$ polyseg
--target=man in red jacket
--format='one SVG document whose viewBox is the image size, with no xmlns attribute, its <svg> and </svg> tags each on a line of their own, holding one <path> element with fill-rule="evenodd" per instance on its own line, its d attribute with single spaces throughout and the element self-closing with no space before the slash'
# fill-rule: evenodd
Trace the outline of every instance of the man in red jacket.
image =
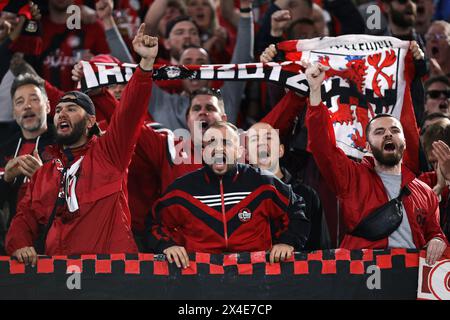
<svg viewBox="0 0 450 320">
<path fill-rule="evenodd" d="M 133 42 L 134 49 L 142 58 L 138 68 L 131 79 L 122 95 L 120 105 L 111 120 L 107 133 L 100 138 L 94 135 L 97 128 L 94 105 L 88 96 L 79 92 L 69 92 L 64 95 L 56 107 L 54 122 L 59 148 L 55 148 L 55 158 L 46 164 L 33 176 L 23 200 L 19 203 L 16 216 L 12 222 L 6 241 L 6 251 L 22 262 L 36 264 L 37 255 L 33 242 L 39 239 L 42 252 L 48 255 L 57 255 L 115 253 L 133 253 L 137 252 L 130 228 L 130 215 L 127 202 L 126 181 L 127 171 L 146 111 L 151 92 L 151 72 L 158 49 L 157 39 L 143 34 L 144 26 L 142 24 Z"/>
<path fill-rule="evenodd" d="M 370 121 L 366 129 L 367 143 L 367 148 L 371 153 L 372 157 L 365 157 L 361 163 L 354 162 L 347 157 L 343 151 L 336 146 L 333 128 L 327 107 L 321 102 L 321 86 L 325 76 L 325 66 L 319 64 L 315 65 L 305 63 L 306 75 L 310 90 L 310 104 L 308 108 L 306 122 L 309 134 L 308 145 L 322 174 L 340 199 L 344 222 L 349 232 L 344 238 L 341 247 L 352 249 L 372 248 L 376 249 L 393 248 L 426 248 L 427 252 L 426 262 L 433 265 L 441 256 L 447 246 L 445 237 L 439 225 L 439 214 L 438 199 L 431 189 L 424 183 L 415 178 L 415 175 L 401 163 L 406 144 L 401 123 L 395 118 L 390 115 L 383 114 L 375 117 Z M 410 193 L 401 198 L 401 207 L 402 217 L 401 222 L 396 229 L 390 230 L 384 238 L 374 240 L 370 237 L 352 235 L 360 223 L 373 212 L 401 194 L 406 186 Z"/>
</svg>

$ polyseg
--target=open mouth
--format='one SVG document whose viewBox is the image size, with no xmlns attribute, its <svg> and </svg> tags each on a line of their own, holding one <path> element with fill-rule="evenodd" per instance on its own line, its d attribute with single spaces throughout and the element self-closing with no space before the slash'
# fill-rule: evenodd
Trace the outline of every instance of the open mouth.
<svg viewBox="0 0 450 320">
<path fill-rule="evenodd" d="M 23 120 L 25 120 L 33 119 L 37 116 L 33 113 L 28 113 L 24 115 L 23 115 L 22 119 L 23 117 Z"/>
<path fill-rule="evenodd" d="M 439 107 L 440 111 L 445 113 L 448 112 L 448 103 L 444 102 L 440 104 Z"/>
<path fill-rule="evenodd" d="M 261 164 L 268 164 L 270 161 L 270 153 L 266 150 L 262 150 L 258 151 L 258 162 Z"/>
<path fill-rule="evenodd" d="M 205 14 L 201 13 L 203 14 L 197 14 L 196 17 L 197 20 L 201 20 L 205 19 Z"/>
<path fill-rule="evenodd" d="M 432 56 L 435 56 L 439 54 L 439 48 L 437 47 L 433 47 L 432 46 L 431 51 Z"/>
<path fill-rule="evenodd" d="M 396 147 L 394 143 L 392 142 L 387 142 L 384 144 L 384 148 L 382 148 L 386 151 L 390 152 L 395 151 Z"/>
<path fill-rule="evenodd" d="M 61 121 L 63 122 L 58 123 L 57 127 L 59 130 L 60 131 L 65 132 L 69 130 L 70 129 L 70 125 L 69 122 L 65 121 Z"/>
</svg>

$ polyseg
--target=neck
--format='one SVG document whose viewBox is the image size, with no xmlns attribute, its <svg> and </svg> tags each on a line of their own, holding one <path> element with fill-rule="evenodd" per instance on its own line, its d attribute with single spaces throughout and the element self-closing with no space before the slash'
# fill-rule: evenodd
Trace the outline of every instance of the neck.
<svg viewBox="0 0 450 320">
<path fill-rule="evenodd" d="M 22 134 L 23 137 L 28 140 L 34 139 L 41 135 L 47 131 L 47 125 L 43 125 L 40 129 L 33 131 L 28 131 L 23 129 L 21 130 Z"/>
<path fill-rule="evenodd" d="M 413 27 L 401 27 L 396 25 L 391 22 L 390 24 L 390 28 L 392 35 L 397 36 L 408 36 L 413 34 Z"/>
<path fill-rule="evenodd" d="M 284 176 L 279 165 L 278 165 L 276 169 L 274 170 L 273 174 L 278 178 L 281 180 Z"/>
<path fill-rule="evenodd" d="M 53 23 L 60 24 L 65 24 L 67 20 L 68 16 L 66 12 L 67 11 L 63 11 L 57 10 L 51 6 L 49 6 L 49 9 L 50 19 Z"/>
<path fill-rule="evenodd" d="M 380 163 L 375 159 L 375 170 L 378 172 L 382 173 L 399 175 L 401 174 L 401 170 L 402 162 L 400 161 L 397 165 L 393 166 L 387 166 Z"/>
<path fill-rule="evenodd" d="M 63 149 L 73 149 L 78 148 L 86 144 L 88 140 L 88 137 L 83 135 L 77 142 L 71 145 L 63 145 Z"/>
</svg>

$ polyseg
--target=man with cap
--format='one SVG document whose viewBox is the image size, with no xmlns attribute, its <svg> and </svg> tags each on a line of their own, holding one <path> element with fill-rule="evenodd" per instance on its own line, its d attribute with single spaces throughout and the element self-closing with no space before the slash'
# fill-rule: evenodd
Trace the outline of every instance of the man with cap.
<svg viewBox="0 0 450 320">
<path fill-rule="evenodd" d="M 45 164 L 33 176 L 24 198 L 18 205 L 17 212 L 6 238 L 6 251 L 21 262 L 35 264 L 37 259 L 36 248 L 39 253 L 50 255 L 133 253 L 138 252 L 130 229 L 130 215 L 127 202 L 126 181 L 127 171 L 145 114 L 151 92 L 153 63 L 158 51 L 157 39 L 144 34 L 144 25 L 141 26 L 133 42 L 134 49 L 142 58 L 138 68 L 124 90 L 120 104 L 112 118 L 106 134 L 100 137 L 96 136 L 99 132 L 96 122 L 94 105 L 88 96 L 80 92 L 69 92 L 64 95 L 56 107 L 54 121 L 58 146 L 54 151 L 54 160 Z"/>
</svg>

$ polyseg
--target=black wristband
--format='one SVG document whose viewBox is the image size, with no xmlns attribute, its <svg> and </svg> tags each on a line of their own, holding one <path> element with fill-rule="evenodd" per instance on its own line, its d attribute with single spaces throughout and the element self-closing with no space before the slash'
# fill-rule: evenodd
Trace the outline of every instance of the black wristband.
<svg viewBox="0 0 450 320">
<path fill-rule="evenodd" d="M 252 8 L 250 7 L 246 8 L 240 8 L 240 12 L 243 13 L 250 13 L 252 12 Z"/>
</svg>

